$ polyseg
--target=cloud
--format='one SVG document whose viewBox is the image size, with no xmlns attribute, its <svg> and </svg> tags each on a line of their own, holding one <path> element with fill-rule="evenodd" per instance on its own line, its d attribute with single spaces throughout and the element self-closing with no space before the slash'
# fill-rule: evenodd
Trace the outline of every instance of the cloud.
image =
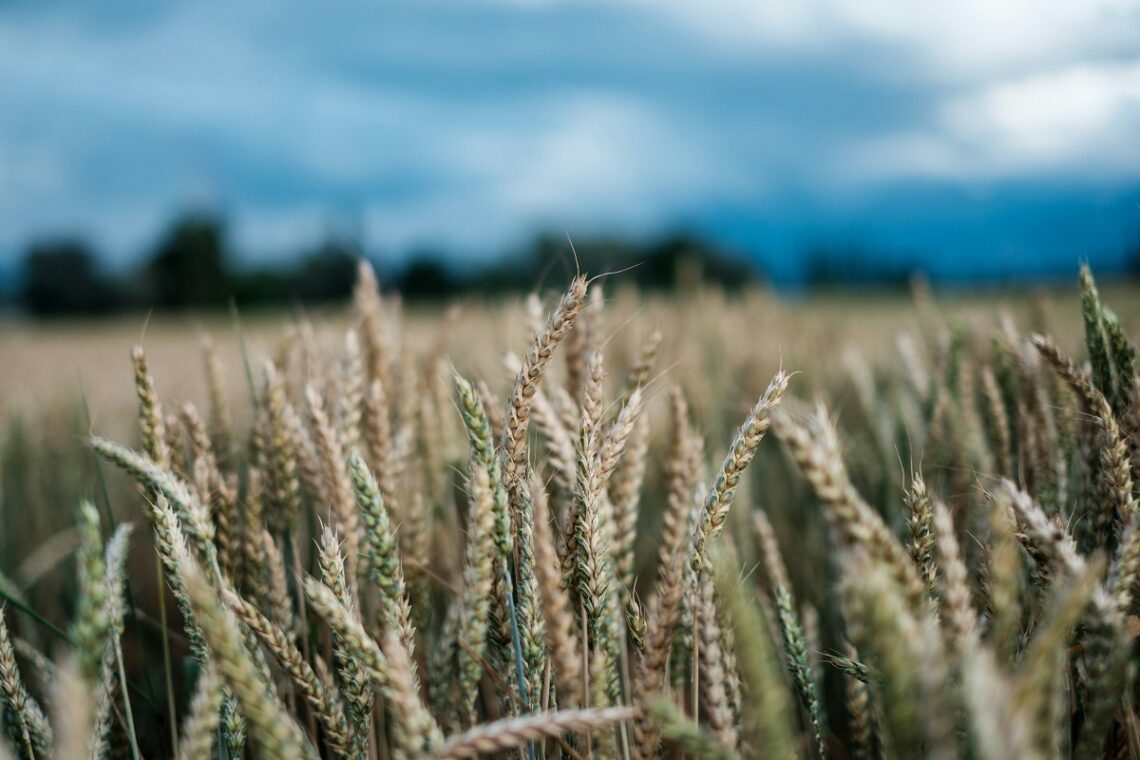
<svg viewBox="0 0 1140 760">
<path fill-rule="evenodd" d="M 919 76 L 942 80 L 979 79 L 1013 71 L 1054 66 L 1090 55 L 1133 54 L 1140 43 L 1140 6 L 1132 0 L 1092 0 L 1080 3 L 1038 3 L 1031 0 L 966 0 L 954 3 L 910 3 L 897 0 L 772 0 L 766 3 L 749 0 L 711 0 L 696 4 L 680 0 L 625 0 L 644 8 L 658 8 L 670 14 L 678 23 L 702 33 L 722 44 L 731 44 L 740 52 L 762 55 L 773 48 L 783 54 L 809 52 L 825 53 L 838 48 L 876 49 L 887 54 L 851 60 L 851 65 L 880 67 L 885 75 L 902 62 L 910 63 L 910 69 L 893 71 L 899 77 Z"/>
<path fill-rule="evenodd" d="M 725 180 L 706 164 L 701 148 L 686 144 L 683 138 L 670 129 L 666 117 L 634 99 L 602 93 L 577 93 L 570 97 L 554 98 L 536 110 L 532 124 L 518 134 L 504 134 L 496 130 L 477 130 L 471 135 L 456 135 L 450 158 L 488 189 L 496 202 L 526 215 L 555 213 L 560 210 L 582 207 L 588 214 L 602 216 L 615 211 L 628 212 L 637 217 L 653 211 L 653 207 L 697 196 Z"/>
<path fill-rule="evenodd" d="M 423 243 L 496 251 L 538 226 L 642 232 L 693 219 L 726 237 L 746 228 L 761 248 L 768 222 L 844 236 L 852 229 L 853 209 L 874 208 L 915 181 L 931 186 L 928 202 L 955 198 L 964 187 L 1075 181 L 1123 196 L 1140 184 L 1140 92 L 1140 3 L 1111 0 L 1043 5 L 1014 0 L 935 5 L 865 0 L 745 0 L 437 1 L 409 5 L 281 2 L 159 4 L 122 0 L 97 7 L 75 2 L 8 4 L 0 13 L 0 259 L 17 256 L 26 239 L 62 227 L 87 231 L 120 260 L 142 251 L 178 207 L 209 202 L 228 210 L 239 245 L 262 254 L 312 243 L 330 219 L 360 223 L 370 244 L 390 250 Z M 867 220 L 858 228 L 889 237 L 893 220 Z"/>
<path fill-rule="evenodd" d="M 872 139 L 855 162 L 863 174 L 887 178 L 903 176 L 974 181 L 1063 175 L 1102 182 L 1133 178 L 1140 172 L 1140 145 L 1134 140 L 1140 121 L 1140 61 L 1104 64 L 1080 64 L 1051 73 L 992 83 L 967 93 L 948 98 L 939 108 L 934 122 L 928 128 Z"/>
<path fill-rule="evenodd" d="M 649 230 L 665 227 L 680 210 L 731 184 L 733 178 L 708 161 L 703 151 L 687 143 L 654 108 L 633 99 L 595 92 L 582 92 L 540 99 L 508 113 L 513 128 L 505 131 L 497 121 L 462 125 L 442 136 L 440 161 L 453 180 L 403 201 L 369 206 L 369 227 L 390 247 L 417 243 L 461 246 L 513 239 L 523 230 L 543 226 L 565 226 L 579 232 L 616 226 Z"/>
</svg>

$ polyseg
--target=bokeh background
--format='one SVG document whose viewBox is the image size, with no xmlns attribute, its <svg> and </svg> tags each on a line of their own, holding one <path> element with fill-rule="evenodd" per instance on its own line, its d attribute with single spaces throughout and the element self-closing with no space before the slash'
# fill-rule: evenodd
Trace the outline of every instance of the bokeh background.
<svg viewBox="0 0 1140 760">
<path fill-rule="evenodd" d="M 16 2 L 0 4 L 0 291 L 8 313 L 48 315 L 154 308 L 338 299 L 351 282 L 351 256 L 363 255 L 410 298 L 535 285 L 552 267 L 571 268 L 568 238 L 592 270 L 639 265 L 631 280 L 666 287 L 685 274 L 682 258 L 728 283 L 757 279 L 783 289 L 896 285 L 922 270 L 937 287 L 1070 280 L 1080 259 L 1089 261 L 1103 281 L 1140 273 L 1140 4 L 1127 0 L 1043 4 L 1019 1 L 936 4 L 818 0 L 393 2 Z"/>
</svg>

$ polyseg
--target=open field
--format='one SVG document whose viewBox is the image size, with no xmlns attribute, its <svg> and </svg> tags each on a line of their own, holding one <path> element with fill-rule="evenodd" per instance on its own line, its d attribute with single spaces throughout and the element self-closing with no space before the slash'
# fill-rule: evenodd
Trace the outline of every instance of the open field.
<svg viewBox="0 0 1140 760">
<path fill-rule="evenodd" d="M 1140 757 L 1140 716 L 1134 708 L 1140 531 L 1140 378 L 1130 337 L 1140 335 L 1140 286 L 1076 284 L 1071 289 L 940 297 L 918 292 L 783 299 L 759 291 L 729 298 L 712 289 L 644 299 L 612 277 L 527 299 L 406 310 L 363 277 L 353 304 L 323 313 L 117 319 L 88 325 L 8 323 L 0 334 L 0 566 L 6 633 L 0 647 L 7 752 L 19 756 L 451 758 L 500 753 L 517 757 Z"/>
<path fill-rule="evenodd" d="M 156 379 L 175 398 L 203 401 L 206 391 L 201 359 L 201 338 L 208 334 L 213 338 L 226 369 L 226 384 L 239 389 L 245 384 L 237 326 L 229 314 L 151 316 L 140 314 L 95 321 L 7 322 L 0 332 L 0 407 L 16 410 L 40 409 L 87 394 L 93 413 L 109 422 L 125 420 L 134 407 L 133 389 L 128 383 L 130 346 L 141 341 L 147 349 Z M 769 353 L 774 361 L 783 355 L 790 365 L 805 371 L 811 384 L 820 380 L 813 368 L 829 369 L 844 346 L 875 360 L 887 358 L 900 334 L 915 330 L 918 313 L 912 293 L 827 294 L 813 297 L 779 299 L 760 292 L 725 305 L 715 294 L 676 302 L 660 296 L 647 303 L 633 303 L 634 295 L 621 292 L 620 275 L 616 282 L 619 315 L 607 318 L 616 340 L 631 343 L 653 326 L 669 325 L 663 347 L 682 353 L 694 330 L 677 331 L 695 311 L 709 321 L 723 321 L 728 329 L 742 329 L 750 317 L 763 314 L 765 322 L 741 337 L 750 351 Z M 1071 319 L 1080 307 L 1075 288 L 1057 285 L 1045 290 L 1000 291 L 976 295 L 951 293 L 937 297 L 937 308 L 944 318 L 982 329 L 994 326 L 999 315 L 1005 312 L 1022 324 L 1042 317 L 1061 343 L 1070 345 L 1081 336 L 1081 325 Z M 509 350 L 520 351 L 529 337 L 521 320 L 522 300 L 510 303 L 464 302 L 458 305 L 464 319 L 448 329 L 449 348 L 476 339 L 492 360 Z M 240 317 L 240 329 L 253 356 L 268 355 L 298 315 L 257 313 Z M 1101 287 L 1107 303 L 1111 303 L 1130 335 L 1140 332 L 1140 284 L 1117 283 Z M 408 320 L 415 339 L 432 336 L 439 314 L 431 308 L 420 308 Z M 318 328 L 332 334 L 350 324 L 352 315 L 333 311 L 309 315 Z M 675 380 L 685 367 L 669 367 L 668 377 Z M 458 362 L 469 357 L 451 356 Z"/>
</svg>

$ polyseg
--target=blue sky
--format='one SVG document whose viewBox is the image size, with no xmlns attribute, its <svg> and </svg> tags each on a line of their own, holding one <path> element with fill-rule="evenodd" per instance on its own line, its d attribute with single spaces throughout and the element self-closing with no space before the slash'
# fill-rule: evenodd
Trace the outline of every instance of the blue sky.
<svg viewBox="0 0 1140 760">
<path fill-rule="evenodd" d="M 679 227 L 693 228 L 760 258 L 778 277 L 795 278 L 803 250 L 821 245 L 883 250 L 888 258 L 917 255 L 937 274 L 955 279 L 1022 272 L 1070 273 L 1081 256 L 1111 270 L 1140 239 L 1140 1 L 907 3 L 870 0 L 662 0 L 447 2 L 35 2 L 0 4 L 0 262 L 10 268 L 31 238 L 64 232 L 86 234 L 113 263 L 138 259 L 179 209 L 206 206 L 224 210 L 239 251 L 252 260 L 292 255 L 334 226 L 356 229 L 369 252 L 393 255 L 417 246 L 440 246 L 464 256 L 492 256 L 517 246 L 538 228 L 645 235 Z"/>
</svg>

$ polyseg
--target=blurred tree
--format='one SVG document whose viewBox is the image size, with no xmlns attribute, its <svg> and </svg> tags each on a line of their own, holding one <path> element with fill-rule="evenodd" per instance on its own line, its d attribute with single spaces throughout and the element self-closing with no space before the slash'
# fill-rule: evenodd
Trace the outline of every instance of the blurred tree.
<svg viewBox="0 0 1140 760">
<path fill-rule="evenodd" d="M 208 306 L 222 304 L 230 293 L 223 226 L 219 219 L 206 214 L 190 214 L 175 221 L 159 244 L 146 269 L 154 305 L 161 307 Z"/>
<path fill-rule="evenodd" d="M 292 283 L 290 273 L 279 268 L 258 267 L 242 269 L 234 272 L 229 278 L 232 295 L 238 307 L 243 309 L 253 306 L 262 306 L 281 303 L 286 298 Z"/>
<path fill-rule="evenodd" d="M 761 279 L 759 269 L 755 264 L 718 247 L 708 240 L 689 233 L 675 233 L 666 236 L 649 246 L 645 256 L 643 283 L 643 287 L 660 290 L 678 289 L 682 290 L 695 279 L 710 284 L 715 284 L 731 291 L 759 283 Z"/>
<path fill-rule="evenodd" d="M 759 270 L 753 263 L 720 248 L 696 234 L 677 232 L 646 241 L 614 237 L 583 238 L 574 241 L 574 252 L 581 270 L 594 274 L 621 271 L 621 283 L 631 283 L 644 290 L 683 290 L 699 281 L 734 290 L 759 281 Z M 532 244 L 528 267 L 520 267 L 518 262 L 511 261 L 498 265 L 499 270 L 513 270 L 502 275 L 503 279 L 531 288 L 543 276 L 560 278 L 573 272 L 574 259 L 566 238 L 548 234 L 537 237 Z"/>
<path fill-rule="evenodd" d="M 873 286 L 878 288 L 905 289 L 910 282 L 911 276 L 918 268 L 913 257 L 895 252 L 865 248 L 857 245 L 818 246 L 804 252 L 807 283 L 814 288 L 831 289 L 856 286 L 861 287 Z"/>
<path fill-rule="evenodd" d="M 1126 254 L 1125 259 L 1125 267 L 1127 272 L 1136 280 L 1140 280 L 1140 237 L 1132 245 Z"/>
<path fill-rule="evenodd" d="M 329 301 L 347 298 L 351 293 L 356 277 L 356 263 L 358 256 L 354 246 L 339 238 L 331 237 L 303 258 L 292 275 L 291 291 L 299 299 L 305 302 Z"/>
<path fill-rule="evenodd" d="M 413 254 L 398 281 L 398 289 L 402 296 L 410 300 L 443 300 L 454 296 L 462 287 L 471 283 L 461 283 L 453 274 L 451 269 L 441 254 L 428 251 L 420 251 Z"/>
<path fill-rule="evenodd" d="M 115 284 L 99 274 L 91 253 L 83 242 L 70 240 L 37 243 L 25 256 L 22 301 L 31 314 L 94 313 L 128 305 L 172 309 L 221 307 L 232 296 L 241 308 L 279 305 L 293 300 L 311 303 L 347 299 L 356 279 L 357 246 L 334 234 L 299 258 L 277 260 L 259 267 L 230 266 L 224 226 L 218 217 L 200 213 L 183 215 L 172 222 L 145 263 Z M 648 239 L 601 236 L 575 239 L 572 246 L 564 235 L 547 232 L 535 236 L 521 249 L 482 265 L 464 265 L 461 254 L 434 250 L 416 250 L 402 269 L 381 274 L 381 282 L 397 287 L 408 299 L 440 300 L 471 292 L 487 295 L 523 291 L 566 280 L 576 269 L 593 274 L 622 272 L 619 282 L 646 290 L 686 290 L 699 281 L 733 290 L 757 282 L 761 274 L 753 262 L 720 248 L 697 234 L 679 233 Z M 839 261 L 829 252 L 812 260 L 814 279 L 821 282 L 842 282 L 858 274 L 849 261 Z"/>
<path fill-rule="evenodd" d="M 23 287 L 20 297 L 22 305 L 31 313 L 38 316 L 67 315 L 106 312 L 119 305 L 120 295 L 107 279 L 97 270 L 93 253 L 83 241 L 62 239 L 35 242 L 31 245 L 23 261 Z"/>
</svg>

